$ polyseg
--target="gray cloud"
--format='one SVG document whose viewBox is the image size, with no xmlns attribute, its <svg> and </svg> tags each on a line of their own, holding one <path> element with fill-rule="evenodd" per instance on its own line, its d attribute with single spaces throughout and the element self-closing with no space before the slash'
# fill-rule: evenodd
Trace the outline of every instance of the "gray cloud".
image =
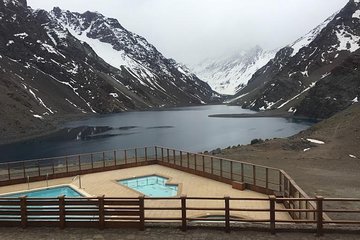
<svg viewBox="0 0 360 240">
<path fill-rule="evenodd" d="M 349 0 L 105 0 L 28 0 L 28 4 L 34 8 L 51 9 L 56 6 L 73 11 L 83 12 L 87 10 L 97 11 L 109 17 L 116 17 L 124 27 L 131 31 L 143 36 L 167 57 L 171 57 L 182 63 L 193 64 L 205 58 L 229 54 L 252 47 L 257 44 L 266 49 L 278 48 L 289 44 L 315 27 L 335 12 L 340 10 Z"/>
</svg>

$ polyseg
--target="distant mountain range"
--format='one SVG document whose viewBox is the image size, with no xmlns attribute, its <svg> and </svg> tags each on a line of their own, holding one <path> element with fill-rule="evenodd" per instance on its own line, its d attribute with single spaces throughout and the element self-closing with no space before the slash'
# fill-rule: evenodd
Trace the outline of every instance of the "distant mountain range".
<svg viewBox="0 0 360 240">
<path fill-rule="evenodd" d="M 275 57 L 253 74 L 245 87 L 240 89 L 229 103 L 241 105 L 245 108 L 256 110 L 276 110 L 292 112 L 296 115 L 318 118 L 326 118 L 358 101 L 360 94 L 360 0 L 351 0 L 344 8 L 327 19 L 317 27 L 293 43 L 281 49 L 276 53 Z"/>
<path fill-rule="evenodd" d="M 27 6 L 26 0 L 0 0 L 0 124 L 0 135 L 13 131 L 14 134 L 25 134 L 51 124 L 51 120 L 61 118 L 67 115 L 87 113 L 105 113 L 173 106 L 195 105 L 216 102 L 220 100 L 220 95 L 213 91 L 208 84 L 202 81 L 185 67 L 174 60 L 165 58 L 159 51 L 144 38 L 127 30 L 115 19 L 106 17 L 96 12 L 86 12 L 82 14 L 63 10 L 56 8 L 49 12 L 42 10 L 34 10 Z"/>
<path fill-rule="evenodd" d="M 233 95 L 244 87 L 255 72 L 269 62 L 276 55 L 276 50 L 272 51 L 264 51 L 259 45 L 249 50 L 240 52 L 229 57 L 217 58 L 209 58 L 191 68 L 199 78 L 205 81 L 216 91 L 223 94 Z"/>
</svg>

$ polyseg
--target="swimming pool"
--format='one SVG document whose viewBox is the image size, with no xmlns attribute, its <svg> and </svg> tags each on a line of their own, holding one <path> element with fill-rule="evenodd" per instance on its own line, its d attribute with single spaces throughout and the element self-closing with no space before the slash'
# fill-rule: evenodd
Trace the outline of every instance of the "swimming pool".
<svg viewBox="0 0 360 240">
<path fill-rule="evenodd" d="M 117 182 L 132 189 L 142 193 L 147 196 L 152 197 L 170 197 L 177 196 L 178 192 L 178 185 L 176 184 L 165 184 L 168 180 L 168 178 L 163 177 L 156 175 L 148 175 L 150 176 L 145 176 L 127 179 L 120 180 Z"/>
<path fill-rule="evenodd" d="M 55 187 L 44 189 L 27 191 L 19 192 L 18 193 L 1 195 L 0 197 L 4 197 L 13 198 L 24 196 L 26 195 L 29 198 L 49 198 L 61 196 L 70 197 L 83 197 L 83 195 L 76 191 L 76 190 L 69 186 L 58 186 L 60 187 Z"/>
</svg>

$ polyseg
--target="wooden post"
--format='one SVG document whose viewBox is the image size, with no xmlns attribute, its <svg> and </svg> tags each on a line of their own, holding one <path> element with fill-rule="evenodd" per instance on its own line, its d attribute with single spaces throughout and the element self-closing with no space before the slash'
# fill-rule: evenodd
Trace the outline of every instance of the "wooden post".
<svg viewBox="0 0 360 240">
<path fill-rule="evenodd" d="M 59 225 L 60 229 L 64 229 L 66 224 L 65 221 L 66 221 L 65 216 L 65 196 L 60 196 L 58 197 L 59 201 Z"/>
<path fill-rule="evenodd" d="M 105 152 L 102 153 L 103 157 L 103 167 L 105 167 Z"/>
<path fill-rule="evenodd" d="M 174 165 L 176 165 L 176 154 L 175 156 L 176 153 L 174 149 L 173 152 Z"/>
<path fill-rule="evenodd" d="M 41 176 L 41 170 L 40 165 L 40 161 L 37 161 L 38 169 L 38 176 Z"/>
<path fill-rule="evenodd" d="M 124 154 L 125 164 L 127 164 L 127 150 L 124 150 Z"/>
<path fill-rule="evenodd" d="M 276 220 L 275 216 L 276 216 L 275 207 L 276 197 L 274 195 L 270 195 L 272 196 L 269 196 L 270 214 L 269 212 L 270 216 L 270 228 L 271 234 L 275 234 L 275 220 Z"/>
<path fill-rule="evenodd" d="M 171 162 L 170 161 L 170 155 L 169 157 L 170 153 L 169 155 L 169 149 L 167 149 L 167 163 Z"/>
<path fill-rule="evenodd" d="M 230 178 L 233 182 L 233 161 L 230 161 Z"/>
<path fill-rule="evenodd" d="M 54 161 L 52 161 L 52 173 L 54 176 L 55 172 L 55 168 Z"/>
<path fill-rule="evenodd" d="M 82 156 L 78 155 L 78 159 L 79 171 L 81 171 L 81 157 Z"/>
<path fill-rule="evenodd" d="M 322 236 L 323 234 L 323 199 L 325 199 L 321 196 L 316 196 L 316 204 L 317 210 L 316 208 L 317 218 L 317 230 L 316 235 L 318 236 Z"/>
<path fill-rule="evenodd" d="M 99 216 L 99 229 L 102 230 L 104 229 L 105 225 L 105 218 L 104 214 L 105 216 L 104 205 L 104 194 L 103 196 L 99 196 L 98 199 Z"/>
<path fill-rule="evenodd" d="M 146 162 L 148 158 L 147 155 L 147 148 L 146 146 L 144 150 L 145 154 L 145 160 Z"/>
<path fill-rule="evenodd" d="M 66 156 L 65 158 L 66 172 L 67 174 L 69 171 L 68 163 L 68 159 Z"/>
<path fill-rule="evenodd" d="M 23 177 L 26 178 L 26 173 L 25 162 L 23 162 Z"/>
<path fill-rule="evenodd" d="M 283 189 L 282 186 L 282 174 L 279 170 L 279 190 L 281 193 Z"/>
<path fill-rule="evenodd" d="M 94 167 L 93 156 L 93 154 L 90 155 L 91 159 L 91 169 L 95 168 Z"/>
<path fill-rule="evenodd" d="M 187 213 L 186 200 L 187 196 L 186 195 L 182 195 L 181 198 L 181 206 L 182 222 L 182 231 L 186 231 L 187 229 Z"/>
<path fill-rule="evenodd" d="M 145 215 L 144 204 L 144 200 L 145 196 L 144 195 L 140 195 L 142 196 L 139 196 L 139 205 L 140 217 L 139 222 L 140 220 L 139 224 L 139 228 L 142 232 L 145 228 Z"/>
<path fill-rule="evenodd" d="M 190 159 L 190 155 L 191 154 L 187 153 L 187 167 L 189 170 L 189 166 L 190 162 L 189 164 Z"/>
<path fill-rule="evenodd" d="M 155 146 L 155 159 L 157 162 L 158 159 L 157 146 Z"/>
<path fill-rule="evenodd" d="M 180 151 L 180 165 L 182 168 L 183 164 L 182 151 Z"/>
<path fill-rule="evenodd" d="M 161 159 L 163 163 L 164 161 L 164 150 L 165 149 L 161 148 Z"/>
<path fill-rule="evenodd" d="M 223 159 L 220 159 L 220 176 L 222 179 L 223 175 Z"/>
<path fill-rule="evenodd" d="M 198 155 L 194 154 L 194 160 L 195 168 L 195 172 L 197 169 L 197 156 Z"/>
<path fill-rule="evenodd" d="M 268 168 L 264 169 L 266 170 L 266 177 L 265 175 L 266 181 L 266 188 L 268 191 L 269 185 L 269 169 Z"/>
<path fill-rule="evenodd" d="M 253 167 L 253 185 L 256 186 L 256 168 L 254 164 Z"/>
<path fill-rule="evenodd" d="M 8 179 L 11 180 L 10 166 L 9 162 L 7 165 L 8 175 Z"/>
<path fill-rule="evenodd" d="M 116 167 L 117 163 L 116 150 L 114 150 L 114 164 Z"/>
<path fill-rule="evenodd" d="M 245 183 L 244 182 L 244 163 L 241 163 L 241 182 Z"/>
<path fill-rule="evenodd" d="M 213 157 L 211 157 L 211 174 L 213 175 L 214 174 L 213 163 Z"/>
<path fill-rule="evenodd" d="M 225 202 L 225 230 L 228 234 L 230 231 L 230 198 L 229 196 L 225 196 L 224 198 Z"/>
<path fill-rule="evenodd" d="M 139 162 L 138 161 L 137 152 L 137 148 L 134 149 L 135 155 L 135 163 Z"/>
<path fill-rule="evenodd" d="M 27 200 L 26 196 L 22 196 L 24 197 L 20 197 L 20 201 L 21 215 L 21 226 L 22 228 L 26 228 L 27 226 Z"/>
<path fill-rule="evenodd" d="M 205 174 L 205 156 L 202 156 L 202 170 Z"/>
</svg>

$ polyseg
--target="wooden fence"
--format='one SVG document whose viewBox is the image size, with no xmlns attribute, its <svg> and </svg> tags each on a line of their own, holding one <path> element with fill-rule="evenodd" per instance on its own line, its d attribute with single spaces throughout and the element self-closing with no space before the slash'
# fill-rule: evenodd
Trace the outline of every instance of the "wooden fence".
<svg viewBox="0 0 360 240">
<path fill-rule="evenodd" d="M 335 224 L 360 224 L 360 221 L 338 220 L 325 220 L 323 216 L 326 212 L 340 212 L 348 214 L 360 213 L 360 210 L 328 209 L 324 208 L 324 203 L 331 201 L 353 201 L 360 202 L 360 199 L 341 198 L 341 199 L 317 197 L 304 199 L 282 198 L 281 201 L 314 201 L 316 204 L 316 208 L 312 210 L 308 209 L 284 209 L 276 208 L 276 203 L 279 199 L 272 195 L 268 198 L 236 198 L 226 197 L 222 198 L 188 197 L 184 196 L 171 198 L 148 198 L 141 196 L 138 198 L 110 198 L 102 196 L 95 198 L 67 198 L 63 197 L 55 198 L 28 198 L 24 197 L 16 198 L 0 198 L 0 226 L 16 226 L 25 228 L 32 226 L 55 226 L 60 228 L 71 227 L 96 227 L 100 229 L 116 227 L 132 227 L 144 230 L 147 223 L 162 222 L 171 222 L 178 223 L 182 230 L 186 231 L 190 223 L 192 226 L 206 222 L 217 222 L 217 224 L 223 226 L 226 232 L 230 232 L 231 228 L 237 228 L 236 222 L 255 222 L 268 224 L 269 231 L 273 234 L 278 230 L 277 224 L 294 223 L 312 224 L 314 231 L 321 236 L 328 226 L 329 230 Z M 315 214 L 316 218 L 312 220 L 282 220 L 277 218 L 277 213 L 282 213 L 285 212 L 290 213 L 292 212 L 311 213 Z M 237 201 L 263 201 L 268 202 L 268 208 L 237 208 L 233 207 L 233 203 Z M 237 212 L 266 212 L 268 217 L 263 219 L 244 219 L 236 217 Z M 148 217 L 150 211 L 175 212 L 178 217 Z M 202 204 L 206 201 L 212 201 L 223 202 L 215 207 L 195 207 L 191 205 L 195 201 L 201 201 Z M 170 201 L 175 202 L 175 207 L 148 207 L 155 204 L 148 204 L 154 201 Z M 210 212 L 215 211 L 217 215 L 211 216 L 192 216 L 191 211 L 200 211 Z M 222 213 L 220 217 L 219 212 Z"/>
</svg>

